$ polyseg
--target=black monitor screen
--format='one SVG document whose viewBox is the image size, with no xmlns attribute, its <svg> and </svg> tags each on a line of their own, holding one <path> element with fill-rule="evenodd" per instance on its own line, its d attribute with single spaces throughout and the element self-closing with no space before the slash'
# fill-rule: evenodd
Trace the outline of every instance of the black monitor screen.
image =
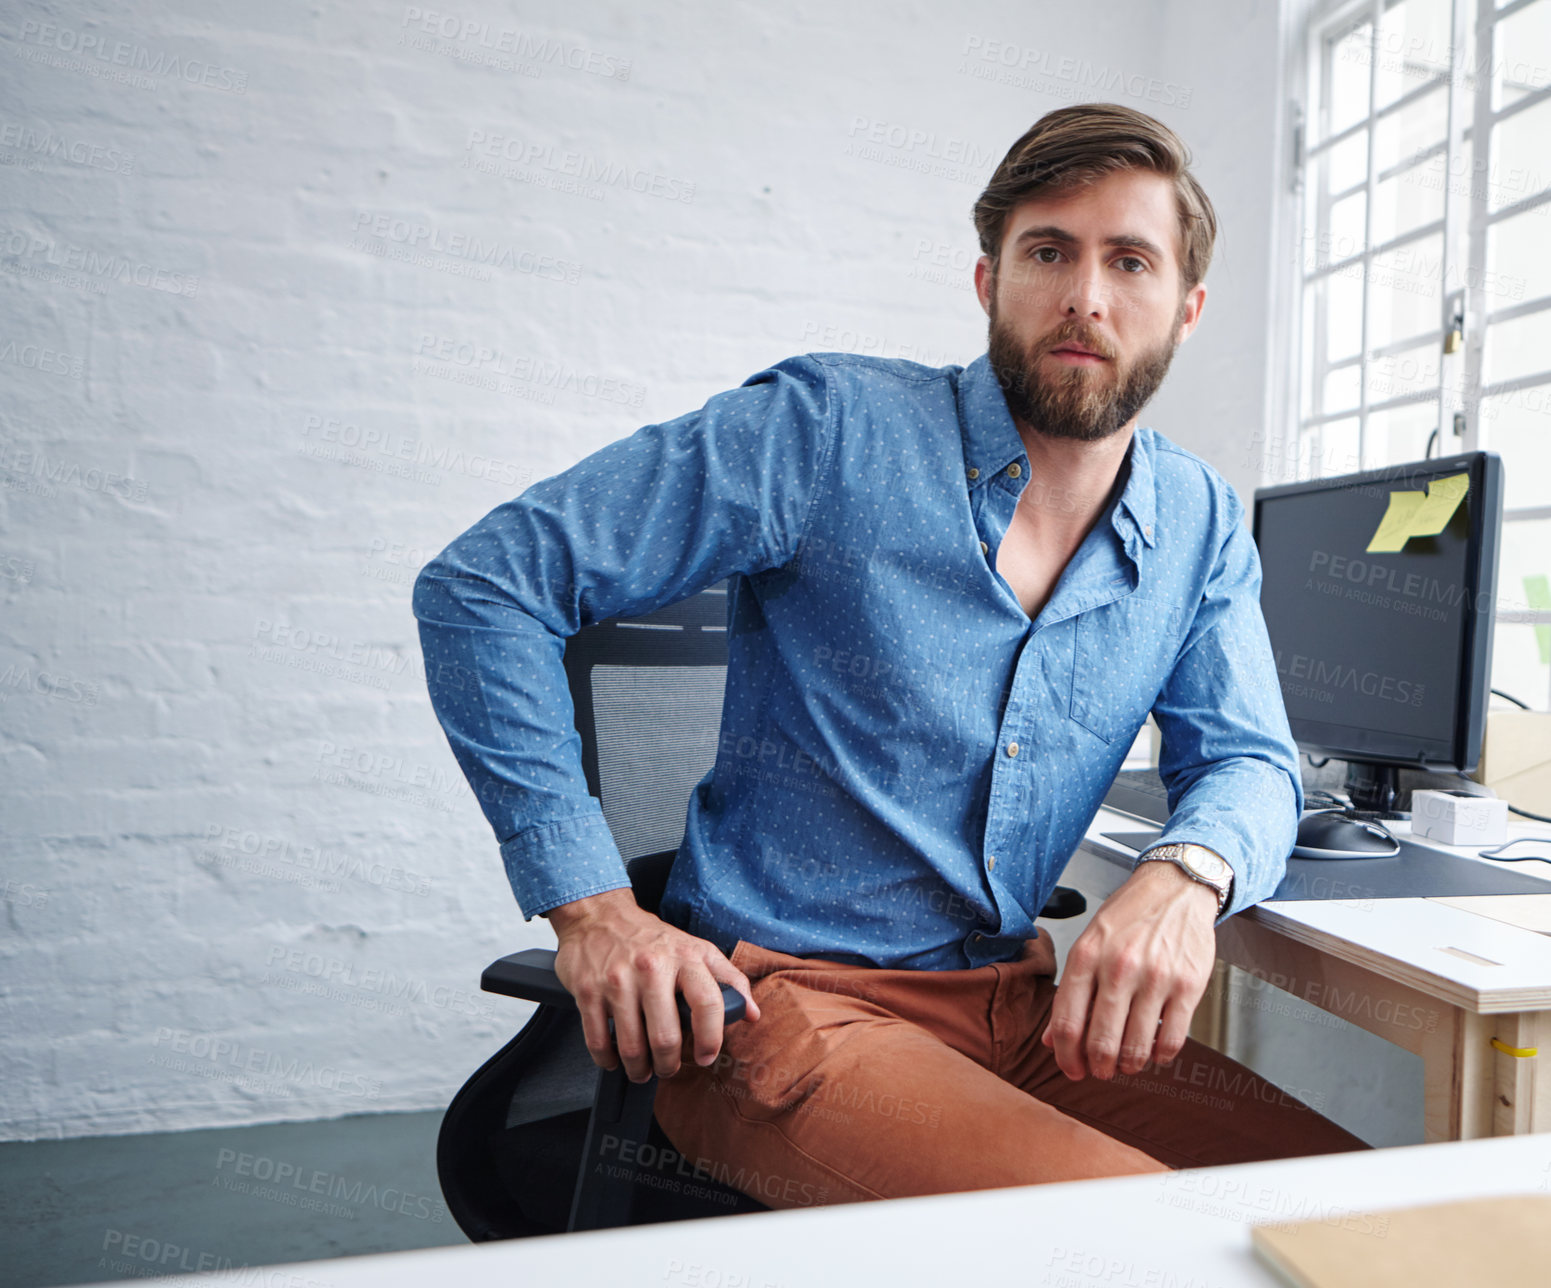
<svg viewBox="0 0 1551 1288">
<path fill-rule="evenodd" d="M 1305 750 L 1382 764 L 1438 764 L 1469 771 L 1478 760 L 1488 685 L 1497 539 L 1501 516 L 1500 460 L 1488 452 L 1471 454 L 1258 491 L 1254 530 L 1263 570 L 1261 602 L 1293 734 Z"/>
</svg>

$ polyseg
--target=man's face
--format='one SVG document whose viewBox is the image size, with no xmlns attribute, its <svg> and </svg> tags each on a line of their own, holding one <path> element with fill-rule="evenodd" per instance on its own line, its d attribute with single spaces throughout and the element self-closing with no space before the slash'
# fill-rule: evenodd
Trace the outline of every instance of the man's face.
<svg viewBox="0 0 1551 1288">
<path fill-rule="evenodd" d="M 1206 290 L 1202 285 L 1181 296 L 1178 222 L 1172 186 L 1167 178 L 1148 171 L 1121 170 L 1068 194 L 1033 197 L 1014 208 L 1005 224 L 999 266 L 994 275 L 985 256 L 976 265 L 976 286 L 990 319 L 989 357 L 1015 418 L 1051 437 L 1097 442 L 1127 428 L 1162 383 L 1176 347 L 1197 325 Z"/>
</svg>

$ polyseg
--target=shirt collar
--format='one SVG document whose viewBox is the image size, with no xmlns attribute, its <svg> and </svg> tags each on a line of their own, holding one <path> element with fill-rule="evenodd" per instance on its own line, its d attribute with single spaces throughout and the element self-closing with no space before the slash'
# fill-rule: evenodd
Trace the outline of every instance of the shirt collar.
<svg viewBox="0 0 1551 1288">
<path fill-rule="evenodd" d="M 990 365 L 988 354 L 983 354 L 964 369 L 959 382 L 959 414 L 964 441 L 967 481 L 971 490 L 986 485 L 1011 463 L 1025 459 L 1023 446 L 997 378 Z"/>
<path fill-rule="evenodd" d="M 1156 516 L 1156 479 L 1154 467 L 1155 434 L 1148 426 L 1137 426 L 1128 455 L 1129 475 L 1120 499 L 1120 507 L 1128 512 L 1142 540 L 1150 547 L 1156 546 L 1155 528 Z"/>
<path fill-rule="evenodd" d="M 968 487 L 971 491 L 990 482 L 1013 461 L 1026 461 L 1023 445 L 996 376 L 986 353 L 965 367 L 959 381 L 958 400 Z M 1128 476 L 1114 514 L 1117 524 L 1121 509 L 1127 512 L 1140 538 L 1150 547 L 1155 546 L 1156 486 L 1153 459 L 1155 444 L 1152 429 L 1138 426 L 1128 453 Z"/>
</svg>

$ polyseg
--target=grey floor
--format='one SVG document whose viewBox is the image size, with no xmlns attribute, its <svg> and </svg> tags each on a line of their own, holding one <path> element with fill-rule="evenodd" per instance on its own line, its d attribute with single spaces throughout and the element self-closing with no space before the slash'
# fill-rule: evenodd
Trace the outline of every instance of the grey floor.
<svg viewBox="0 0 1551 1288">
<path fill-rule="evenodd" d="M 323 1121 L 184 1132 L 0 1144 L 0 1284 L 21 1288 L 209 1271 L 466 1242 L 442 1201 L 433 1163 L 441 1112 L 425 1113 L 366 1115 Z"/>
</svg>

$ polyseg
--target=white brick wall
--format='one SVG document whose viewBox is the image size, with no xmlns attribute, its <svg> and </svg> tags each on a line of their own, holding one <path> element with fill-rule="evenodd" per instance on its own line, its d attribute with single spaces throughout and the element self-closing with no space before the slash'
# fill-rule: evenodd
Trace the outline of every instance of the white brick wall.
<svg viewBox="0 0 1551 1288">
<path fill-rule="evenodd" d="M 436 1106 L 515 1028 L 520 1007 L 476 992 L 483 964 L 548 934 L 519 920 L 488 831 L 447 750 L 423 692 L 408 591 L 416 567 L 491 506 L 642 423 L 679 414 L 787 353 L 838 347 L 965 363 L 983 350 L 984 320 L 967 286 L 975 247 L 968 209 L 996 159 L 1035 117 L 1074 98 L 1113 98 L 1154 112 L 1185 134 L 1225 226 L 1205 319 L 1147 420 L 1213 459 L 1246 491 L 1263 397 L 1275 90 L 1275 14 L 1228 1 L 1040 6 L 981 0 L 955 5 L 474 2 L 439 11 L 464 37 L 427 36 L 403 4 L 20 4 L 0 3 L 0 777 L 5 903 L 0 949 L 0 1137 L 131 1131 Z M 568 167 L 624 179 L 566 192 Z M 496 251 L 497 267 L 471 263 L 470 239 Z M 907 144 L 864 145 L 876 122 Z"/>
</svg>

